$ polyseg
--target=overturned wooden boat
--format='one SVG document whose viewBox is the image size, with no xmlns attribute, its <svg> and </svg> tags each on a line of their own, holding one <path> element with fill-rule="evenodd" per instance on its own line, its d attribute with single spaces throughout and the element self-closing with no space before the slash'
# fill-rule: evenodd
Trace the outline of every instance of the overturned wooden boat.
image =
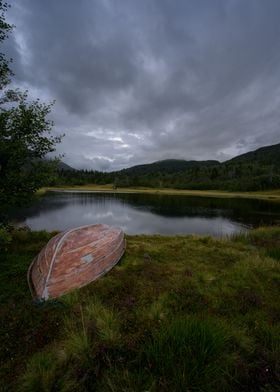
<svg viewBox="0 0 280 392">
<path fill-rule="evenodd" d="M 79 288 L 99 278 L 112 268 L 121 258 L 125 250 L 125 243 L 124 234 L 121 229 L 102 224 L 97 224 L 76 228 L 60 233 L 52 238 L 33 261 L 28 270 L 28 282 L 33 298 L 46 300 L 50 298 L 55 298 L 70 291 L 75 288 Z"/>
</svg>

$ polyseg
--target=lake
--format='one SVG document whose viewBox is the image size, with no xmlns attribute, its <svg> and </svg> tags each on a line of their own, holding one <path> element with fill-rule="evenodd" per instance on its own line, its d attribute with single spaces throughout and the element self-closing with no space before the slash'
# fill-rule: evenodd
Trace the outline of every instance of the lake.
<svg viewBox="0 0 280 392">
<path fill-rule="evenodd" d="M 229 199 L 187 196 L 179 195 L 112 193 L 62 192 L 49 192 L 31 207 L 22 211 L 17 217 L 21 222 L 26 224 L 33 230 L 64 230 L 79 226 L 98 223 L 102 223 L 120 227 L 128 234 L 163 234 L 167 235 L 178 234 L 208 234 L 216 236 L 223 236 L 246 231 L 254 227 L 274 224 L 280 222 L 280 204 L 261 200 L 243 199 Z"/>
</svg>

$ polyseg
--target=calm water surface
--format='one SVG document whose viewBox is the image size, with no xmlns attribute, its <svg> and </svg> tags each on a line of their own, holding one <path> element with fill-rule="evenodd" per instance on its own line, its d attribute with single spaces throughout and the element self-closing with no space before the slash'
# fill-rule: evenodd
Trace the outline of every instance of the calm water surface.
<svg viewBox="0 0 280 392">
<path fill-rule="evenodd" d="M 102 223 L 120 227 L 128 234 L 152 234 L 156 233 L 163 234 L 184 234 L 189 233 L 219 235 L 227 235 L 238 233 L 260 225 L 270 225 L 280 222 L 280 204 L 265 201 L 244 199 L 230 199 L 195 197 L 176 195 L 125 194 L 62 192 L 48 192 L 39 202 L 28 209 L 20 213 L 18 217 L 20 221 L 26 223 L 32 230 L 63 230 L 89 224 Z"/>
</svg>

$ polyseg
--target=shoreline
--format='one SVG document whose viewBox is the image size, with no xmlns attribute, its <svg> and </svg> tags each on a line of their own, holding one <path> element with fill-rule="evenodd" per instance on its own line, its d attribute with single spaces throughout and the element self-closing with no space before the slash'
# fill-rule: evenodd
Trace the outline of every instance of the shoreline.
<svg viewBox="0 0 280 392">
<path fill-rule="evenodd" d="M 124 193 L 128 194 L 131 193 L 163 195 L 169 195 L 205 197 L 222 198 L 239 198 L 263 200 L 275 202 L 280 202 L 280 190 L 267 191 L 259 192 L 260 191 L 252 192 L 233 192 L 214 190 L 183 190 L 164 188 L 146 188 L 142 187 L 136 188 L 119 188 L 115 189 L 110 185 L 101 186 L 91 185 L 81 186 L 47 187 L 41 188 L 37 191 L 37 195 L 42 196 L 47 192 L 84 193 L 109 193 L 120 194 Z"/>
</svg>

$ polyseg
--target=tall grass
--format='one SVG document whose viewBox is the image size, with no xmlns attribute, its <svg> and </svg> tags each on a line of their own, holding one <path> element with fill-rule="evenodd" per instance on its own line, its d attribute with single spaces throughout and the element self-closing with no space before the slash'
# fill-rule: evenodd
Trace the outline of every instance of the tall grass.
<svg viewBox="0 0 280 392">
<path fill-rule="evenodd" d="M 89 337 L 83 333 L 73 333 L 57 346 L 53 346 L 50 350 L 40 352 L 31 358 L 22 379 L 22 383 L 20 387 L 20 391 L 27 392 L 49 392 L 54 391 L 69 392 L 76 391 L 78 392 L 87 391 L 89 387 L 94 386 L 98 369 L 95 359 L 95 346 Z"/>
<path fill-rule="evenodd" d="M 272 247 L 268 249 L 265 250 L 265 252 L 266 256 L 267 256 L 276 260 L 280 261 L 280 246 L 278 247 Z"/>
<path fill-rule="evenodd" d="M 142 357 L 142 364 L 147 367 L 148 371 L 160 390 L 165 391 L 207 391 L 214 390 L 218 387 L 221 392 L 223 389 L 223 384 L 226 385 L 226 378 L 228 375 L 230 362 L 226 356 L 227 346 L 229 339 L 228 333 L 220 326 L 210 320 L 201 320 L 195 317 L 187 317 L 175 320 L 168 326 L 164 325 L 160 329 L 143 348 Z"/>
<path fill-rule="evenodd" d="M 21 387 L 20 390 L 28 392 L 30 391 L 35 392 L 48 392 L 55 389 L 56 385 L 56 359 L 54 353 L 51 351 L 47 352 L 40 352 L 35 355 L 30 361 L 27 366 L 26 371 L 22 379 Z"/>
<path fill-rule="evenodd" d="M 95 298 L 90 304 L 86 306 L 85 311 L 85 316 L 87 321 L 89 322 L 91 321 L 95 323 L 98 338 L 102 341 L 113 344 L 118 342 L 120 335 L 120 328 L 119 321 L 113 310 L 109 309 L 102 305 L 102 303 Z"/>
<path fill-rule="evenodd" d="M 98 343 L 103 342 L 113 347 L 118 341 L 120 337 L 119 326 L 119 322 L 113 311 L 103 306 L 101 302 L 95 297 L 91 297 L 91 303 L 83 307 L 80 303 L 76 309 L 75 314 L 65 317 L 63 331 L 61 335 L 65 337 L 49 351 L 44 351 L 32 357 L 27 366 L 23 379 L 21 390 L 25 392 L 41 391 L 45 392 L 54 391 L 68 392 L 93 390 L 100 367 L 100 357 L 98 360 Z M 64 303 L 69 305 L 79 297 L 75 292 L 64 297 Z"/>
<path fill-rule="evenodd" d="M 93 337 L 104 342 L 112 344 L 116 343 L 120 337 L 120 323 L 116 314 L 111 308 L 104 306 L 100 300 L 95 295 L 90 295 L 87 299 L 88 305 L 82 305 L 79 298 L 78 291 L 74 291 L 68 294 L 63 298 L 63 302 L 67 305 L 75 305 L 76 312 L 75 310 L 76 317 L 65 317 L 65 330 L 67 334 L 76 333 L 84 333 L 84 335 L 89 334 Z"/>
<path fill-rule="evenodd" d="M 237 242 L 249 243 L 263 250 L 263 254 L 269 257 L 278 261 L 280 260 L 280 226 L 274 226 L 272 227 L 261 227 L 244 234 L 241 233 L 237 235 L 232 236 L 230 240 Z"/>
<path fill-rule="evenodd" d="M 144 321 L 147 319 L 153 321 L 160 321 L 164 320 L 168 316 L 169 310 L 169 305 L 170 299 L 168 293 L 164 293 L 158 297 L 157 300 L 153 301 L 150 305 L 143 308 L 138 309 L 138 315 L 141 320 Z"/>
<path fill-rule="evenodd" d="M 98 281 L 66 295 L 54 302 L 48 301 L 40 305 L 32 303 L 26 280 L 26 271 L 31 261 L 52 234 L 46 233 L 15 233 L 8 252 L 0 254 L 0 282 L 3 290 L 1 295 L 0 352 L 2 388 L 8 392 L 12 391 L 97 392 L 144 392 L 189 391 L 276 392 L 279 384 L 280 331 L 279 326 L 279 292 L 280 264 L 277 258 L 280 228 L 258 230 L 232 239 L 217 239 L 195 236 L 131 236 L 127 238 L 127 251 L 122 264 Z M 145 259 L 145 253 L 151 257 Z"/>
</svg>

